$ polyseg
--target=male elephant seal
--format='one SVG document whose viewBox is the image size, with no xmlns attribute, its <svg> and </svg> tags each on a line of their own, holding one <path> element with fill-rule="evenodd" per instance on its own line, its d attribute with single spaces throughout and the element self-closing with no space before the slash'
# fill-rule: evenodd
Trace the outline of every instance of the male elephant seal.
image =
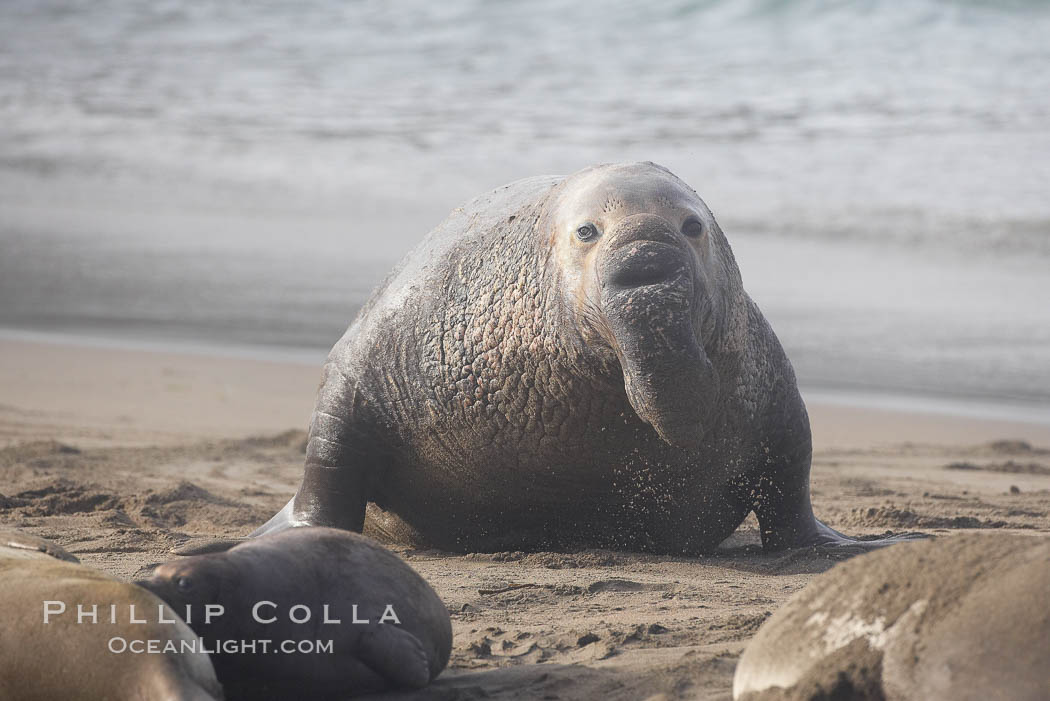
<svg viewBox="0 0 1050 701">
<path fill-rule="evenodd" d="M 734 699 L 764 700 L 829 699 L 956 701 L 994 699 L 1021 701 L 1046 699 L 1050 693 L 1050 538 L 973 534 L 915 543 L 870 554 L 836 566 L 788 600 L 760 629 L 739 660 L 734 681 Z"/>
<path fill-rule="evenodd" d="M 52 701 L 56 699 L 105 699 L 109 701 L 213 701 L 224 697 L 207 654 L 200 651 L 200 640 L 162 601 L 147 591 L 60 557 L 69 555 L 59 547 L 29 535 L 5 533 L 0 551 L 0 698 L 27 701 Z"/>
<path fill-rule="evenodd" d="M 596 547 L 685 554 L 712 550 L 755 510 L 766 549 L 856 543 L 814 519 L 809 498 L 810 428 L 791 366 L 763 315 L 744 291 L 731 249 L 709 209 L 692 189 L 660 165 L 637 163 L 591 167 L 568 177 L 533 177 L 499 188 L 456 210 L 415 249 L 380 286 L 329 355 L 311 424 L 303 482 L 291 502 L 253 535 L 304 525 L 323 525 L 361 531 L 370 501 L 370 526 L 391 539 L 455 551 Z"/>
<path fill-rule="evenodd" d="M 438 675 L 448 663 L 452 641 L 451 621 L 446 607 L 426 582 L 400 558 L 364 536 L 328 528 L 302 528 L 243 542 L 226 551 L 186 558 L 159 566 L 148 580 L 139 582 L 180 612 L 205 641 L 257 641 L 255 649 L 226 650 L 217 645 L 212 659 L 229 698 L 330 698 L 394 688 L 421 688 Z M 207 621 L 204 614 L 207 606 L 222 606 L 222 614 Z M 316 647 L 318 643 L 332 646 L 326 651 Z M 277 645 L 293 645 L 290 653 Z"/>
</svg>

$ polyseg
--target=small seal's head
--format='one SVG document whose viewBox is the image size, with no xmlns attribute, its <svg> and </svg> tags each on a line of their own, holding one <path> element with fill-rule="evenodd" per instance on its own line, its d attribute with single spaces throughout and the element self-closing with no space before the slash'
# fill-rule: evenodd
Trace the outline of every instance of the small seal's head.
<svg viewBox="0 0 1050 701">
<path fill-rule="evenodd" d="M 156 567 L 149 578 L 134 582 L 160 598 L 181 616 L 188 605 L 195 611 L 203 611 L 206 605 L 219 603 L 235 583 L 236 579 L 222 554 L 213 554 L 191 557 L 177 561 L 162 564 Z M 197 620 L 191 625 L 197 630 Z"/>
<path fill-rule="evenodd" d="M 541 233 L 548 235 L 568 307 L 587 346 L 615 354 L 622 369 L 627 396 L 636 413 L 669 443 L 684 448 L 696 447 L 703 439 L 709 413 L 717 399 L 719 378 L 707 350 L 723 325 L 729 279 L 736 269 L 715 218 L 697 194 L 669 171 L 650 162 L 599 166 L 571 175 L 552 193 Z"/>
</svg>

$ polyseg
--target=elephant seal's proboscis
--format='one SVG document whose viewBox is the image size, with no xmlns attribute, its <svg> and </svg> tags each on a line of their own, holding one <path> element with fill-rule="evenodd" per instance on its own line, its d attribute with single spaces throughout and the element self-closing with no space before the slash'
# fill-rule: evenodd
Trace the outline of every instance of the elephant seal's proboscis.
<svg viewBox="0 0 1050 701">
<path fill-rule="evenodd" d="M 456 210 L 418 245 L 378 289 L 328 357 L 310 429 L 303 482 L 292 500 L 255 535 L 307 524 L 371 532 L 385 539 L 459 552 L 595 547 L 681 554 L 710 552 L 755 511 L 767 550 L 821 545 L 853 552 L 896 542 L 894 538 L 857 542 L 817 521 L 810 505 L 811 438 L 808 417 L 791 366 L 770 326 L 745 292 L 729 243 L 707 206 L 691 188 L 660 165 L 637 163 L 591 167 L 569 177 L 532 177 L 497 189 Z"/>
</svg>

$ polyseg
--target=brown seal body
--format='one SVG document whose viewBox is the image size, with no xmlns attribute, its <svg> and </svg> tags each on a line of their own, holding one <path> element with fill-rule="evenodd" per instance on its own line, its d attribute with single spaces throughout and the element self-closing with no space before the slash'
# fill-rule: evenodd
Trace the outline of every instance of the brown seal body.
<svg viewBox="0 0 1050 701">
<path fill-rule="evenodd" d="M 19 559 L 56 559 L 74 563 L 80 563 L 76 557 L 54 542 L 14 529 L 0 528 L 0 558 Z"/>
<path fill-rule="evenodd" d="M 217 649 L 212 659 L 229 698 L 331 698 L 395 688 L 422 688 L 438 675 L 448 663 L 452 641 L 451 621 L 447 609 L 429 585 L 404 561 L 367 537 L 329 528 L 301 528 L 240 543 L 227 551 L 185 558 L 158 566 L 149 580 L 140 582 L 180 612 L 203 639 Z M 218 646 L 222 640 L 291 642 L 293 652 L 256 647 L 228 652 Z M 205 606 L 222 606 L 223 613 L 209 622 L 204 619 Z M 316 647 L 318 641 L 331 647 L 327 652 Z"/>
<path fill-rule="evenodd" d="M 0 543 L 0 608 L 3 620 L 0 630 L 0 698 L 24 701 L 52 701 L 56 699 L 106 699 L 110 701 L 213 701 L 224 697 L 207 654 L 199 652 L 155 653 L 112 652 L 128 645 L 146 645 L 151 639 L 160 651 L 168 642 L 180 649 L 184 643 L 199 651 L 198 637 L 157 597 L 135 585 L 121 582 L 84 566 L 57 559 L 47 551 L 65 553 L 62 549 L 30 535 L 4 533 Z M 96 611 L 96 624 L 87 616 L 78 621 L 78 604 L 87 613 Z M 45 623 L 47 601 L 51 612 Z M 160 624 L 159 617 L 175 622 Z M 132 618 L 146 623 L 131 623 Z"/>
<path fill-rule="evenodd" d="M 955 700 L 1009 699 L 1019 701 L 1047 699 L 1050 686 L 1050 538 L 975 534 L 900 545 L 851 560 L 821 575 L 785 603 L 759 630 L 739 660 L 734 681 L 734 699 L 787 701 L 815 698 Z"/>
<path fill-rule="evenodd" d="M 595 547 L 689 554 L 712 550 L 755 510 L 765 546 L 772 549 L 821 544 L 873 548 L 880 542 L 855 543 L 814 519 L 809 496 L 811 441 L 808 417 L 790 364 L 769 325 L 747 294 L 725 235 L 698 194 L 667 170 L 648 162 L 591 167 L 570 176 L 528 178 L 497 189 L 456 210 L 417 246 L 380 287 L 329 355 L 311 424 L 303 482 L 293 500 L 255 535 L 308 524 L 362 531 L 369 507 L 368 528 L 392 540 L 453 551 L 565 549 Z"/>
</svg>

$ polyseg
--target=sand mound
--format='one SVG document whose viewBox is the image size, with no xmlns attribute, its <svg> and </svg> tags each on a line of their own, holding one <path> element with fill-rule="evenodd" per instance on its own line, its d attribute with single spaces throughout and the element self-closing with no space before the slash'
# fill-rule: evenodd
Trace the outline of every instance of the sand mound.
<svg viewBox="0 0 1050 701">
<path fill-rule="evenodd" d="M 1019 474 L 1029 474 L 1050 475 L 1050 466 L 1040 463 L 1031 462 L 1021 463 L 1010 460 L 1005 462 L 997 463 L 976 464 L 969 462 L 955 462 L 947 464 L 944 469 L 955 470 L 982 470 L 996 472 Z"/>
<path fill-rule="evenodd" d="M 996 453 L 1011 455 L 1050 455 L 1050 450 L 1042 448 L 1036 448 L 1026 441 L 1020 440 L 999 440 L 988 443 L 987 446 L 990 450 Z"/>
<path fill-rule="evenodd" d="M 938 529 L 1016 528 L 1021 529 L 1033 527 L 1021 522 L 1010 522 L 999 519 L 980 518 L 973 516 L 957 516 L 949 517 L 921 514 L 909 509 L 883 506 L 864 509 L 855 509 L 843 521 L 846 525 L 900 529 L 913 529 L 917 528 Z"/>
<path fill-rule="evenodd" d="M 117 527 L 131 527 L 178 528 L 190 525 L 200 529 L 210 526 L 234 526 L 249 527 L 259 522 L 265 511 L 228 499 L 217 496 L 197 485 L 184 481 L 172 488 L 155 492 L 150 490 L 121 495 L 93 484 L 62 478 L 37 488 L 20 491 L 5 500 L 6 508 L 12 515 L 23 517 L 41 517 L 83 514 L 95 514 L 103 517 L 102 524 Z"/>
</svg>

